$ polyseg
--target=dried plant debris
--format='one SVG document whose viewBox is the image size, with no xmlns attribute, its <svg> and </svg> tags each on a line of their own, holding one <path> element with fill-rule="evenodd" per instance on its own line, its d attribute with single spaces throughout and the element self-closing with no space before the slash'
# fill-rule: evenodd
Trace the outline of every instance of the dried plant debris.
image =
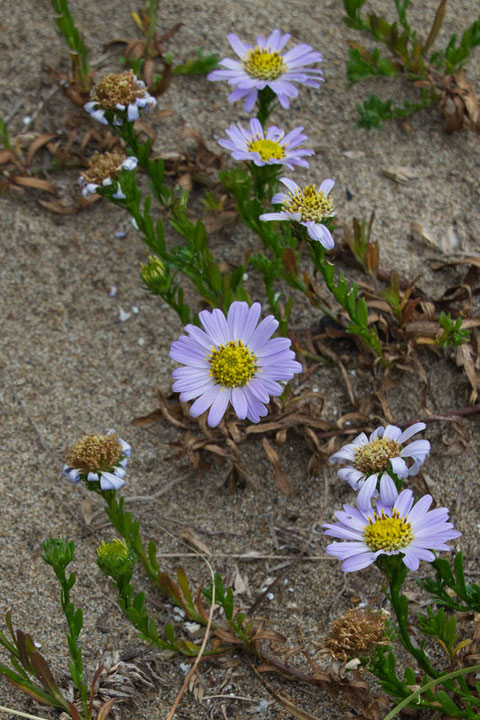
<svg viewBox="0 0 480 720">
<path fill-rule="evenodd" d="M 134 707 L 142 693 L 150 691 L 158 691 L 159 687 L 169 687 L 169 683 L 161 674 L 159 657 L 157 653 L 138 647 L 121 653 L 116 650 L 104 652 L 98 661 L 98 675 L 93 698 L 93 707 L 96 712 L 110 700 L 112 706 L 108 716 L 113 720 L 117 720 L 121 716 L 119 706 Z M 73 686 L 70 681 L 68 689 L 64 691 L 66 698 L 76 705 L 76 699 Z M 58 720 L 70 720 L 70 716 L 63 712 Z M 81 704 L 77 706 L 81 711 Z"/>
<path fill-rule="evenodd" d="M 369 609 L 354 608 L 334 620 L 333 625 L 325 641 L 325 648 L 334 659 L 346 663 L 361 656 L 368 656 L 376 645 L 382 643 L 384 637 L 386 614 Z"/>
</svg>

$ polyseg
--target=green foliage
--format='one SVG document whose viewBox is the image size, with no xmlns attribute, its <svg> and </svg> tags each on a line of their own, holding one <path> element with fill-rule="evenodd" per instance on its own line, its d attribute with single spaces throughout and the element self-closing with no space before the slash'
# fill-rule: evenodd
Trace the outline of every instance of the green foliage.
<svg viewBox="0 0 480 720">
<path fill-rule="evenodd" d="M 91 85 L 89 59 L 88 61 L 89 51 L 83 36 L 76 27 L 74 18 L 69 9 L 68 0 L 51 0 L 54 11 L 57 13 L 55 20 L 59 31 L 62 36 L 71 50 L 75 70 L 79 78 L 77 78 L 85 92 L 89 90 Z"/>
<path fill-rule="evenodd" d="M 457 45 L 457 36 L 452 34 L 444 51 L 436 52 L 432 54 L 430 61 L 447 74 L 454 74 L 464 67 L 470 56 L 471 51 L 480 44 L 480 19 L 474 21 L 464 32 Z"/>
<path fill-rule="evenodd" d="M 464 612 L 480 612 L 480 585 L 476 583 L 466 585 L 463 566 L 463 553 L 459 552 L 455 557 L 452 570 L 448 561 L 444 558 L 437 558 L 432 564 L 436 572 L 436 577 L 417 581 L 420 586 L 425 589 L 438 605 L 453 610 Z M 448 587 L 455 592 L 456 598 L 448 592 Z M 459 603 L 458 599 L 462 600 L 464 604 Z"/>
<path fill-rule="evenodd" d="M 10 138 L 8 131 L 7 126 L 1 115 L 0 114 L 0 142 L 7 151 L 12 149 Z"/>
<path fill-rule="evenodd" d="M 442 312 L 439 318 L 439 324 L 442 330 L 436 340 L 436 344 L 444 348 L 452 347 L 456 347 L 467 342 L 470 337 L 471 331 L 467 329 L 462 329 L 462 319 L 460 318 L 453 320 L 450 315 Z"/>
<path fill-rule="evenodd" d="M 369 130 L 373 128 L 384 129 L 383 123 L 395 119 L 403 119 L 433 104 L 436 100 L 426 88 L 422 92 L 421 102 L 413 103 L 405 99 L 402 106 L 394 106 L 392 98 L 384 102 L 379 97 L 373 94 L 361 105 L 357 104 L 356 107 L 359 117 L 356 123 L 357 127 Z"/>
<path fill-rule="evenodd" d="M 234 633 L 245 646 L 249 646 L 252 627 L 251 621 L 247 620 L 245 613 L 237 612 L 234 606 L 234 597 L 232 587 L 225 588 L 223 580 L 219 573 L 215 573 L 214 579 L 215 587 L 215 603 L 223 609 L 226 620 Z M 203 590 L 204 595 L 211 603 L 212 597 L 212 584 Z"/>
<path fill-rule="evenodd" d="M 68 701 L 62 695 L 46 660 L 37 650 L 34 641 L 30 635 L 20 630 L 14 630 L 9 610 L 5 615 L 5 622 L 10 637 L 0 630 L 0 646 L 6 650 L 9 656 L 10 666 L 0 663 L 0 673 L 13 685 L 38 702 L 70 712 Z"/>
<path fill-rule="evenodd" d="M 186 63 L 175 66 L 172 71 L 173 75 L 204 75 L 218 68 L 219 66 L 219 55 L 215 53 L 211 54 L 205 56 L 201 48 L 197 48 L 197 58 L 186 62 Z"/>
<path fill-rule="evenodd" d="M 382 76 L 392 77 L 399 74 L 399 70 L 390 59 L 380 55 L 380 51 L 377 47 L 370 53 L 361 52 L 358 48 L 353 48 L 349 50 L 349 59 L 347 63 L 347 76 L 350 86 L 369 76 Z"/>
<path fill-rule="evenodd" d="M 347 329 L 350 333 L 357 335 L 368 345 L 378 357 L 383 357 L 382 349 L 375 326 L 368 326 L 368 310 L 365 300 L 358 296 L 358 287 L 354 282 L 351 287 L 341 272 L 335 279 L 335 266 L 325 259 L 325 250 L 319 242 L 310 242 L 308 246 L 310 256 L 315 267 L 322 275 L 328 288 L 336 300 L 347 312 L 350 319 Z"/>
<path fill-rule="evenodd" d="M 446 0 L 441 0 L 425 41 L 419 39 L 423 33 L 411 27 L 406 16 L 411 0 L 394 0 L 398 21 L 392 23 L 372 12 L 362 16 L 362 9 L 366 0 L 344 0 L 345 17 L 344 22 L 354 30 L 366 32 L 390 51 L 392 58 L 384 57 L 377 46 L 371 52 L 357 43 L 352 43 L 347 62 L 347 75 L 350 86 L 367 77 L 380 76 L 392 77 L 401 75 L 421 89 L 421 100 L 417 102 L 403 101 L 402 105 L 395 105 L 392 99 L 382 102 L 375 94 L 356 108 L 360 116 L 356 127 L 370 128 L 382 128 L 385 121 L 404 118 L 426 107 L 440 102 L 442 95 L 442 79 L 436 77 L 438 69 L 445 74 L 455 74 L 466 64 L 473 48 L 480 44 L 480 20 L 476 20 L 464 32 L 458 43 L 456 35 L 452 35 L 446 49 L 430 53 L 430 49 L 437 38 L 445 16 Z"/>
<path fill-rule="evenodd" d="M 52 567 L 61 586 L 61 606 L 68 625 L 69 631 L 66 635 L 71 659 L 69 666 L 71 678 L 80 695 L 84 712 L 85 720 L 91 720 L 91 710 L 88 703 L 88 690 L 85 680 L 83 666 L 81 646 L 78 641 L 83 625 L 83 613 L 80 607 L 76 609 L 70 598 L 70 592 L 76 581 L 76 574 L 72 571 L 67 578 L 64 570 L 74 560 L 75 545 L 73 541 L 67 541 L 57 538 L 51 538 L 43 542 L 44 554 L 41 558 Z"/>
</svg>

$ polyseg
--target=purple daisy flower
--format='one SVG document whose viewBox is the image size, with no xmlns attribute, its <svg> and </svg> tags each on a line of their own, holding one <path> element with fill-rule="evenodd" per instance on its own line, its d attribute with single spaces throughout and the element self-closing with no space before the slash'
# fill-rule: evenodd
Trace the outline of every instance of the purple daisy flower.
<svg viewBox="0 0 480 720">
<path fill-rule="evenodd" d="M 453 524 L 448 522 L 449 512 L 445 507 L 429 510 L 433 498 L 429 495 L 425 495 L 414 504 L 412 491 L 408 489 L 398 492 L 393 481 L 388 475 L 383 475 L 380 485 L 380 497 L 376 502 L 375 511 L 370 504 L 376 490 L 376 481 L 372 476 L 366 481 L 359 494 L 356 508 L 344 504 L 344 510 L 335 512 L 338 523 L 323 525 L 326 534 L 341 539 L 345 542 L 335 542 L 328 545 L 326 549 L 327 554 L 332 555 L 343 561 L 342 568 L 345 572 L 359 570 L 372 564 L 381 555 L 403 555 L 402 559 L 407 568 L 413 571 L 418 569 L 420 560 L 431 562 L 435 559 L 434 550 L 451 550 L 446 543 L 461 536 L 461 532 L 453 529 Z"/>
<path fill-rule="evenodd" d="M 346 445 L 330 457 L 329 463 L 352 463 L 337 472 L 338 477 L 348 482 L 354 490 L 358 490 L 368 477 L 374 477 L 376 481 L 386 475 L 390 466 L 397 477 L 401 479 L 417 475 L 430 451 L 430 444 L 428 440 L 420 439 L 414 441 L 403 447 L 401 446 L 414 435 L 426 428 L 425 423 L 420 422 L 414 424 L 402 432 L 400 428 L 394 425 L 380 426 L 367 437 L 366 433 L 361 433 L 350 443 Z M 406 459 L 414 462 L 407 464 Z"/>
<path fill-rule="evenodd" d="M 269 397 L 281 395 L 283 388 L 280 382 L 289 380 L 303 369 L 290 348 L 291 342 L 287 337 L 270 338 L 280 323 L 270 314 L 258 324 L 261 308 L 260 303 L 254 303 L 250 308 L 246 302 L 235 301 L 230 307 L 226 318 L 220 309 L 199 312 L 199 317 L 203 330 L 190 324 L 184 328 L 189 334 L 172 343 L 170 357 L 186 366 L 173 370 L 173 390 L 180 393 L 180 401 L 185 402 L 197 398 L 189 410 L 192 416 L 197 417 L 209 409 L 208 426 L 215 427 L 220 423 L 230 402 L 239 419 L 247 419 L 256 423 L 268 413 L 264 403 L 269 403 Z"/>
<path fill-rule="evenodd" d="M 272 204 L 283 204 L 280 212 L 267 213 L 260 215 L 260 220 L 264 221 L 285 220 L 296 221 L 305 226 L 310 238 L 321 243 L 325 249 L 329 250 L 333 248 L 334 242 L 331 232 L 322 221 L 335 215 L 333 200 L 328 195 L 333 186 L 335 181 L 331 179 L 324 180 L 317 190 L 315 185 L 306 186 L 302 189 L 291 179 L 284 177 L 279 180 L 288 188 L 288 193 L 278 192 L 271 200 Z"/>
<path fill-rule="evenodd" d="M 303 157 L 315 154 L 312 149 L 298 148 L 301 143 L 308 139 L 302 132 L 303 127 L 299 126 L 286 135 L 278 126 L 270 126 L 265 133 L 258 119 L 250 119 L 250 131 L 246 130 L 239 122 L 237 127 L 233 125 L 225 131 L 229 139 L 222 139 L 218 141 L 221 146 L 232 151 L 233 158 L 237 160 L 253 161 L 255 165 L 260 166 L 275 164 L 284 165 L 293 170 L 295 165 L 309 168 L 309 163 Z"/>
<path fill-rule="evenodd" d="M 319 81 L 323 80 L 323 72 L 318 69 L 307 68 L 306 65 L 322 61 L 322 54 L 313 50 L 311 46 L 304 44 L 297 45 L 283 55 L 281 52 L 291 36 L 287 34 L 282 35 L 279 29 L 275 29 L 267 39 L 261 36 L 257 37 L 255 46 L 248 45 L 239 39 L 237 35 L 231 33 L 227 36 L 229 43 L 241 61 L 224 58 L 219 64 L 227 69 L 212 71 L 206 78 L 215 81 L 225 80 L 236 88 L 228 98 L 231 103 L 245 97 L 245 111 L 250 112 L 256 103 L 258 91 L 269 87 L 277 96 L 282 107 L 289 108 L 290 98 L 297 97 L 298 91 L 293 82 L 316 88 L 320 87 Z"/>
<path fill-rule="evenodd" d="M 62 468 L 62 472 L 72 483 L 77 484 L 82 480 L 90 482 L 99 482 L 102 490 L 118 489 L 125 484 L 126 466 L 131 453 L 131 446 L 123 440 L 111 429 L 104 435 L 91 435 L 83 438 L 77 442 L 67 456 L 67 461 Z"/>
</svg>

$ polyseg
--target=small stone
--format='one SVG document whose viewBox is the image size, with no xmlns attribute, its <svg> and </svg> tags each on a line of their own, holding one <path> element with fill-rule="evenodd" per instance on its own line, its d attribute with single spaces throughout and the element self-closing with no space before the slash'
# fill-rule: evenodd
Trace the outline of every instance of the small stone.
<svg viewBox="0 0 480 720">
<path fill-rule="evenodd" d="M 266 598 L 271 601 L 273 600 L 275 596 L 274 594 L 270 592 L 271 593 L 267 593 Z"/>
<path fill-rule="evenodd" d="M 140 346 L 144 346 L 145 342 L 144 338 L 142 337 L 140 337 L 139 339 L 138 337 L 137 344 Z"/>
<path fill-rule="evenodd" d="M 121 323 L 125 322 L 131 317 L 131 313 L 124 311 L 123 308 L 120 307 L 119 312 L 119 318 Z"/>
<path fill-rule="evenodd" d="M 140 311 L 138 307 L 139 306 L 132 306 L 132 311 L 134 314 L 138 314 Z"/>
<path fill-rule="evenodd" d="M 117 292 L 117 286 L 115 285 L 111 285 L 109 291 L 109 297 L 113 298 L 116 296 Z"/>
<path fill-rule="evenodd" d="M 114 233 L 114 238 L 121 239 L 126 237 L 126 232 L 124 231 L 118 231 Z"/>
</svg>

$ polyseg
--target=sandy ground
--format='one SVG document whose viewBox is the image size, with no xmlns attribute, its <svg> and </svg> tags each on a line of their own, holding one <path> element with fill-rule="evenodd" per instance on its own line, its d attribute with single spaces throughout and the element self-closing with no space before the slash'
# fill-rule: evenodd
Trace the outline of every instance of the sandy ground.
<svg viewBox="0 0 480 720">
<path fill-rule="evenodd" d="M 94 562 L 96 545 L 110 533 L 99 513 L 87 527 L 80 508 L 87 493 L 60 478 L 60 466 L 66 447 L 85 434 L 115 428 L 133 447 L 126 495 L 152 496 L 176 478 L 183 478 L 162 498 L 133 504 L 148 537 L 156 538 L 161 553 L 180 553 L 187 550 L 176 538 L 184 525 L 192 528 L 214 553 L 214 566 L 231 581 L 238 571 L 250 587 L 237 600 L 247 607 L 274 574 L 276 560 L 237 562 L 224 556 L 254 551 L 271 554 L 294 552 L 315 531 L 310 553 L 322 557 L 325 544 L 319 526 L 347 496 L 329 468 L 316 479 L 306 477 L 307 452 L 301 442 L 291 439 L 280 452 L 296 494 L 288 500 L 279 494 L 260 446 L 253 441 L 245 452 L 257 487 L 233 495 L 223 487 L 226 470 L 215 465 L 203 476 L 189 478 L 178 462 L 167 461 L 176 432 L 160 423 L 147 429 L 132 428 L 131 419 L 155 408 L 154 385 L 168 391 L 173 364 L 168 357 L 169 344 L 181 331 L 176 314 L 142 289 L 137 270 L 148 254 L 124 214 L 101 203 L 74 217 L 49 214 L 33 194 L 2 196 L 0 230 L 2 412 L 0 501 L 2 510 L 0 612 L 11 607 L 15 624 L 32 632 L 57 673 L 65 666 L 66 645 L 53 575 L 40 559 L 41 541 L 49 536 L 69 537 L 77 543 L 75 602 L 85 607 L 84 649 L 86 666 L 93 671 L 103 650 L 125 650 L 139 645 Z M 233 30 L 246 40 L 277 27 L 292 33 L 292 42 L 307 42 L 324 54 L 325 85 L 322 92 L 303 89 L 289 111 L 279 111 L 273 121 L 288 128 L 301 123 L 317 153 L 310 170 L 297 176 L 317 181 L 334 176 L 337 211 L 344 220 L 377 212 L 374 236 L 380 243 L 382 267 L 395 267 L 406 278 L 421 276 L 420 286 L 436 295 L 461 274 L 433 274 L 427 259 L 438 252 L 408 232 L 411 220 L 421 222 L 441 245 L 447 239 L 457 251 L 478 252 L 479 232 L 478 138 L 466 133 L 445 137 L 435 111 L 414 116 L 409 134 L 393 123 L 383 134 L 354 130 L 354 104 L 372 92 L 388 92 L 381 82 L 347 91 L 345 79 L 346 40 L 353 35 L 342 23 L 339 0 L 248 3 L 230 0 L 202 3 L 161 2 L 160 28 L 182 21 L 186 24 L 169 46 L 177 62 L 191 58 L 197 47 L 230 55 L 225 35 Z M 304 642 L 312 654 L 337 612 L 350 608 L 353 595 L 366 600 L 379 595 L 380 575 L 369 571 L 345 578 L 336 562 L 326 560 L 300 562 L 257 615 L 288 636 L 289 647 Z M 18 104 L 9 126 L 12 136 L 21 131 L 23 116 L 32 115 L 52 88 L 42 66 L 60 67 L 65 50 L 53 27 L 50 4 L 26 0 L 10 5 L 2 20 L 0 42 L 4 63 L 0 81 L 0 111 L 4 117 Z M 469 570 L 478 572 L 478 426 L 472 420 L 461 423 L 468 442 L 466 450 L 454 456 L 448 447 L 452 432 L 447 424 L 430 425 L 426 434 L 434 446 L 423 475 L 437 503 L 460 508 L 456 522 L 465 535 L 458 544 L 467 552 Z M 197 78 L 179 78 L 160 104 L 175 114 L 155 123 L 158 151 L 173 149 L 184 126 L 201 131 L 211 149 L 230 122 L 247 119 L 240 104 L 228 105 L 226 85 Z M 177 718 L 288 718 L 244 665 L 232 663 L 228 667 L 205 663 L 201 672 L 205 696 L 230 694 L 251 700 L 220 698 L 198 702 L 188 693 L 178 709 Z M 71 7 L 96 59 L 109 39 L 135 34 L 130 15 L 138 3 L 72 0 Z M 431 411 L 468 404 L 469 387 L 450 356 L 440 358 L 425 356 L 430 382 L 428 402 Z M 160 667 L 167 686 L 138 698 L 138 709 L 123 711 L 123 718 L 165 718 L 184 680 L 179 658 L 162 658 Z M 353 409 L 336 370 L 324 367 L 311 382 L 326 398 L 325 418 L 333 419 Z M 388 397 L 393 415 L 399 419 L 421 414 L 418 380 L 398 374 L 398 384 Z M 320 690 L 285 685 L 293 701 L 318 717 L 341 718 L 345 713 Z M 36 130 L 59 129 L 71 108 L 57 92 L 37 117 Z M 452 0 L 441 40 L 472 22 L 472 3 Z M 208 581 L 208 571 L 198 559 L 164 560 L 171 572 L 182 562 L 195 583 Z M 33 706 L 0 678 L 0 704 L 31 711 Z M 398 165 L 414 169 L 417 178 L 402 186 L 385 177 L 384 170 Z M 77 170 L 55 176 L 67 201 L 73 194 Z M 413 7 L 412 22 L 431 17 L 437 0 L 428 0 Z M 353 377 L 355 390 L 360 396 L 373 392 L 370 377 Z M 235 234 L 215 240 L 219 253 L 227 252 Z M 133 314 L 125 324 L 119 321 L 120 308 Z M 108 296 L 111 285 L 118 286 L 116 297 Z M 157 611 L 159 624 L 166 619 L 165 611 Z M 113 57 L 104 69 L 118 68 Z M 455 506 L 461 486 L 464 502 Z M 372 3 L 378 10 L 391 3 Z M 293 321 L 306 323 L 300 312 Z M 326 500 L 324 477 L 330 487 Z"/>
</svg>

